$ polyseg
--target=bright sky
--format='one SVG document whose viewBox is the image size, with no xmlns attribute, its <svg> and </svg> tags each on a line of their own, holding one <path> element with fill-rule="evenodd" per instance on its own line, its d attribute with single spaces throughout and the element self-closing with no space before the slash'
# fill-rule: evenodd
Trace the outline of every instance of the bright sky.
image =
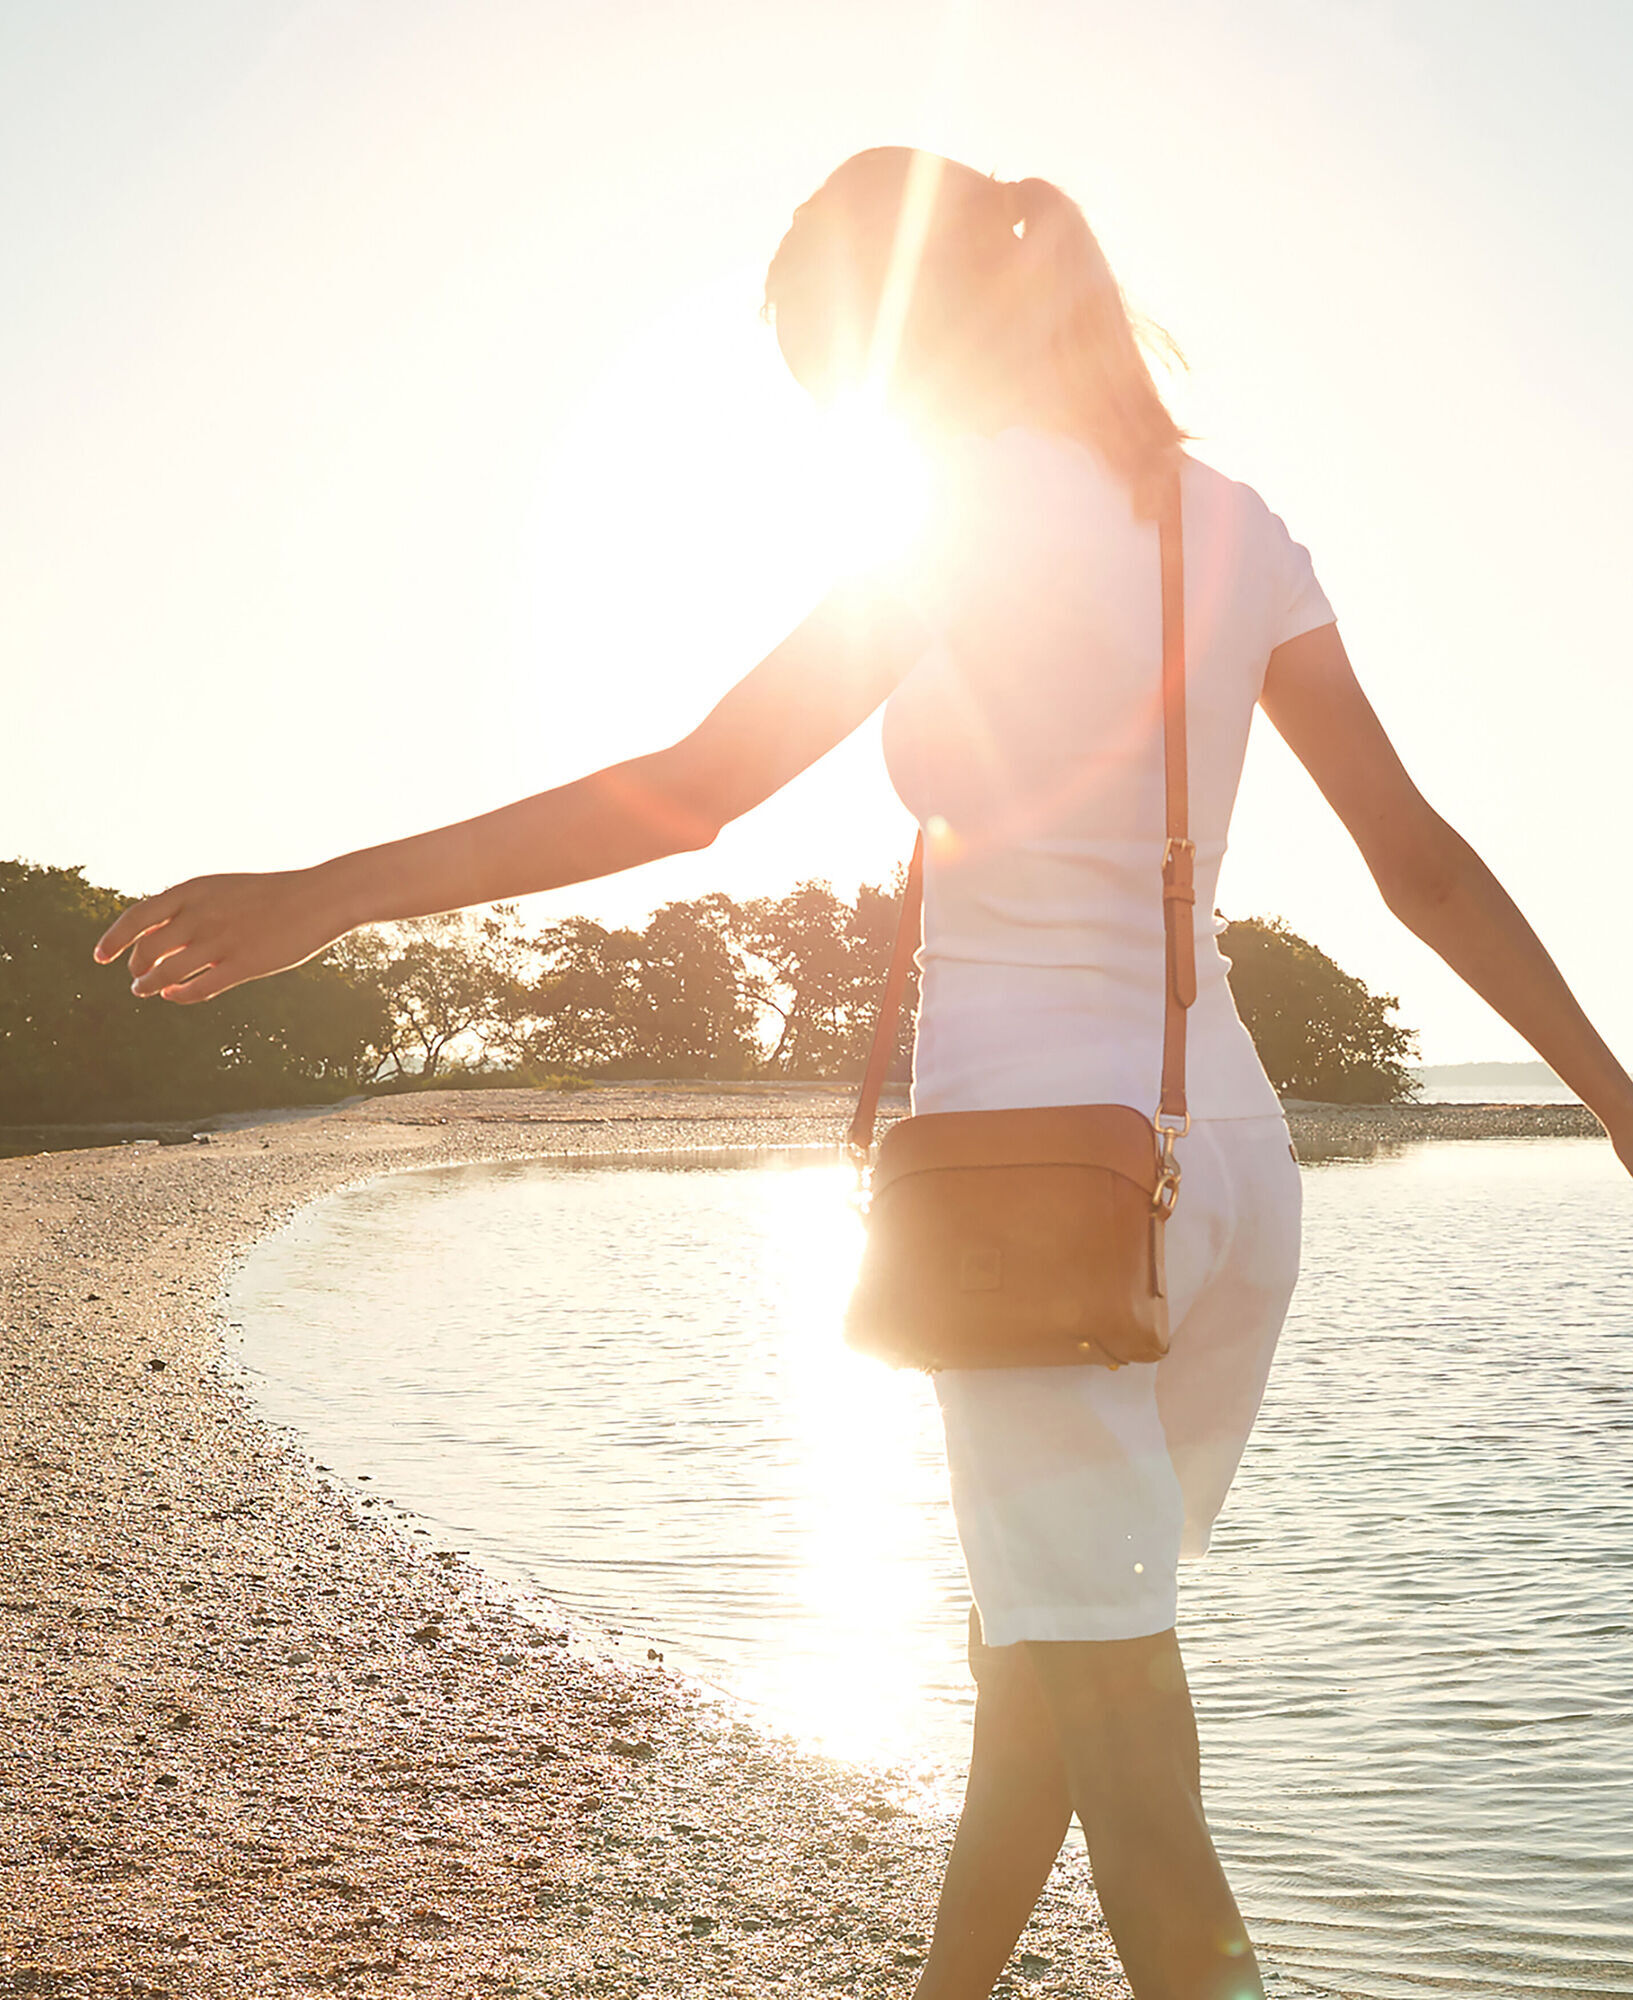
<svg viewBox="0 0 1633 2000">
<path fill-rule="evenodd" d="M 824 585 L 816 431 L 757 314 L 761 272 L 794 207 L 841 158 L 870 143 L 921 143 L 1004 175 L 1056 178 L 1083 202 L 1134 302 L 1175 334 L 1192 368 L 1171 390 L 1201 456 L 1256 485 L 1311 550 L 1363 679 L 1427 795 L 1493 862 L 1624 1059 L 1633 1060 L 1633 926 L 1621 913 L 1633 700 L 1626 609 L 1633 340 L 1633 12 L 1620 0 L 1120 0 L 829 0 L 820 10 L 763 0 L 593 6 L 536 0 L 323 0 L 323 4 L 18 0 L 0 14 L 0 459 L 0 640 L 7 724 L 0 849 L 139 893 L 196 872 L 295 865 L 496 805 L 679 734 L 807 609 Z M 1524 1055 L 1518 1040 L 1392 921 L 1309 782 L 1270 741 L 1252 751 L 1220 900 L 1229 914 L 1280 914 L 1375 986 L 1397 992 L 1430 1061 Z M 882 877 L 910 839 L 869 730 L 705 853 L 539 901 L 536 910 L 628 920 L 675 896 Z"/>
</svg>

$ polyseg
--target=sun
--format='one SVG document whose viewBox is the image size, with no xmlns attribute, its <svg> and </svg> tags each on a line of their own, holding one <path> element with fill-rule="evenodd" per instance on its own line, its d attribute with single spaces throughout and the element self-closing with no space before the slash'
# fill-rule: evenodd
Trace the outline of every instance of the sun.
<svg viewBox="0 0 1633 2000">
<path fill-rule="evenodd" d="M 899 564 L 909 557 L 927 525 L 932 477 L 927 452 L 905 424 L 891 415 L 876 392 L 860 389 L 842 394 L 819 413 L 811 465 L 808 529 L 837 581 Z"/>
</svg>

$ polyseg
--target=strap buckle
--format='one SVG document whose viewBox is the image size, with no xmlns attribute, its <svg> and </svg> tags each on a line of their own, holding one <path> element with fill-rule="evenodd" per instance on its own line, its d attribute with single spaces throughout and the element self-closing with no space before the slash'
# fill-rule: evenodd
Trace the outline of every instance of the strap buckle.
<svg viewBox="0 0 1633 2000">
<path fill-rule="evenodd" d="M 1191 1121 L 1188 1111 L 1182 1115 L 1178 1123 L 1165 1122 L 1165 1117 L 1172 1115 L 1159 1111 L 1153 1119 L 1153 1126 L 1160 1142 L 1157 1182 L 1152 1197 L 1152 1212 L 1158 1219 L 1165 1221 L 1170 1217 L 1176 1205 L 1182 1174 L 1175 1150 L 1176 1142 L 1188 1133 Z"/>
<path fill-rule="evenodd" d="M 1186 857 L 1193 861 L 1196 853 L 1196 843 L 1186 836 L 1169 836 L 1165 842 L 1161 866 L 1165 872 L 1172 866 L 1177 853 L 1183 852 Z"/>
</svg>

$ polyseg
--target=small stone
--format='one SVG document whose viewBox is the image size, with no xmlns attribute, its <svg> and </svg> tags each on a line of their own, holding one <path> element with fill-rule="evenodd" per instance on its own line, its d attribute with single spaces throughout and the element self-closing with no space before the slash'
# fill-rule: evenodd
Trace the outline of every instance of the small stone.
<svg viewBox="0 0 1633 2000">
<path fill-rule="evenodd" d="M 162 1357 L 150 1357 L 147 1363 L 149 1370 L 153 1372 L 163 1372 L 168 1364 Z"/>
<path fill-rule="evenodd" d="M 609 1747 L 616 1754 L 630 1758 L 644 1760 L 654 1758 L 657 1754 L 655 1746 L 649 1741 L 642 1739 L 615 1738 L 611 1740 Z"/>
</svg>

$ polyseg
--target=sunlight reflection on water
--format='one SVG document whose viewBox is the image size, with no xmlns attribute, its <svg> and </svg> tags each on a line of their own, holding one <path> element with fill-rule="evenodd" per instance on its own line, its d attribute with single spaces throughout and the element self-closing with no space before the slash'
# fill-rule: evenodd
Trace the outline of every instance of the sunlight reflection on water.
<svg viewBox="0 0 1633 2000">
<path fill-rule="evenodd" d="M 1627 1599 L 1633 1418 L 1633 1201 L 1606 1148 L 1589 1141 L 1447 1143 L 1306 1170 L 1306 1269 L 1260 1426 L 1207 1564 L 1186 1571 L 1182 1623 L 1209 1758 L 1210 1810 L 1240 1894 L 1272 1961 L 1318 1989 L 1384 2000 L 1445 1993 L 1633 1995 L 1633 1630 Z M 962 1568 L 947 1515 L 938 1421 L 929 1385 L 847 1355 L 836 1331 L 861 1232 L 829 1154 L 512 1165 L 403 1174 L 322 1202 L 251 1256 L 232 1293 L 261 1403 L 343 1473 L 361 1474 L 499 1571 L 603 1626 L 625 1629 L 838 1753 L 907 1764 L 951 1798 L 968 1733 Z"/>
</svg>

